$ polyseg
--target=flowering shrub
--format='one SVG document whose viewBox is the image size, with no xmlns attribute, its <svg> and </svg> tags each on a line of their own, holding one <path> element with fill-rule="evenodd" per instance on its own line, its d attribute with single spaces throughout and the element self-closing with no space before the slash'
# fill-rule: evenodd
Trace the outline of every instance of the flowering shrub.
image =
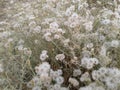
<svg viewBox="0 0 120 90">
<path fill-rule="evenodd" d="M 120 86 L 120 24 L 120 0 L 6 0 L 2 0 L 1 3 L 0 25 L 0 90 L 119 90 Z"/>
</svg>

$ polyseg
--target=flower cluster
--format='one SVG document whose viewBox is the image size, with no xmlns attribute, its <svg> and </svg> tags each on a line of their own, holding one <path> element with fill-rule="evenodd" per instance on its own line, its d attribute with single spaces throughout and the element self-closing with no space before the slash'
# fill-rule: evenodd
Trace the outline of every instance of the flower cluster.
<svg viewBox="0 0 120 90">
<path fill-rule="evenodd" d="M 64 80 L 64 78 L 62 76 L 63 73 L 61 69 L 59 69 L 55 71 L 52 69 L 51 68 L 49 63 L 47 62 L 41 62 L 43 63 L 36 67 L 35 68 L 37 75 L 38 76 L 36 76 L 28 83 L 28 87 L 32 88 L 30 87 L 33 86 L 32 90 L 36 90 L 36 89 L 40 90 L 44 87 L 45 87 L 49 90 L 62 90 L 64 88 L 66 90 L 67 90 L 67 88 L 60 86 L 63 84 Z M 52 83 L 53 82 L 55 83 Z"/>
<path fill-rule="evenodd" d="M 98 70 L 94 70 L 92 73 L 92 75 L 93 79 L 97 81 L 97 80 L 102 82 L 106 84 L 105 85 L 107 86 L 107 88 L 112 90 L 115 89 L 117 90 L 120 83 L 119 79 L 120 75 L 120 70 L 119 70 L 116 68 L 108 68 L 102 67 Z"/>
<path fill-rule="evenodd" d="M 48 58 L 47 51 L 45 50 L 44 49 L 40 55 L 40 60 L 43 61 L 47 58 Z"/>
<path fill-rule="evenodd" d="M 99 63 L 98 59 L 94 58 L 87 58 L 85 57 L 81 59 L 81 64 L 84 68 L 91 69 L 95 66 L 93 65 L 97 65 Z"/>
</svg>

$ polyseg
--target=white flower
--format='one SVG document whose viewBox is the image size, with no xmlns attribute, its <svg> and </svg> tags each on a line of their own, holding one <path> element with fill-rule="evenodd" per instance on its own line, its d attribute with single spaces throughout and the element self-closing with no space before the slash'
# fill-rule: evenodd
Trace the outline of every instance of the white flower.
<svg viewBox="0 0 120 90">
<path fill-rule="evenodd" d="M 57 84 L 62 84 L 64 82 L 64 78 L 61 76 L 58 77 L 57 76 L 55 80 Z"/>
<path fill-rule="evenodd" d="M 82 75 L 80 78 L 81 83 L 82 82 L 87 81 L 91 81 L 90 76 L 88 72 L 86 72 L 83 74 Z"/>
<path fill-rule="evenodd" d="M 49 73 L 42 73 L 40 76 L 40 80 L 44 85 L 45 86 L 49 86 L 51 82 L 52 79 L 51 78 L 48 74 Z"/>
<path fill-rule="evenodd" d="M 85 86 L 87 87 L 82 87 L 78 90 L 93 90 L 93 88 L 89 86 Z"/>
<path fill-rule="evenodd" d="M 92 48 L 93 47 L 93 43 L 89 43 L 85 46 L 88 48 Z"/>
<path fill-rule="evenodd" d="M 63 54 L 59 54 L 55 56 L 55 57 L 56 60 L 60 60 L 61 61 L 65 59 L 65 55 Z"/>
<path fill-rule="evenodd" d="M 46 88 L 49 90 L 54 90 L 54 86 L 52 85 L 50 85 Z"/>
<path fill-rule="evenodd" d="M 40 54 L 40 59 L 41 61 L 45 61 L 48 57 L 48 55 L 44 53 Z"/>
<path fill-rule="evenodd" d="M 80 69 L 75 69 L 73 72 L 73 76 L 76 76 L 74 77 L 81 75 L 81 73 L 82 73 Z"/>
<path fill-rule="evenodd" d="M 40 80 L 40 81 L 45 82 L 49 76 L 48 73 L 42 72 L 41 71 Z"/>
<path fill-rule="evenodd" d="M 6 38 L 12 34 L 11 32 L 5 31 L 3 32 L 2 32 L 0 37 L 5 38 Z"/>
<path fill-rule="evenodd" d="M 31 21 L 29 24 L 29 26 L 35 26 L 36 24 L 36 22 L 35 21 Z"/>
<path fill-rule="evenodd" d="M 60 90 L 61 86 L 59 84 L 55 84 L 54 86 L 54 90 Z"/>
<path fill-rule="evenodd" d="M 80 1 L 78 0 L 72 0 L 73 3 L 78 3 Z"/>
<path fill-rule="evenodd" d="M 98 74 L 96 70 L 95 70 L 93 71 L 92 72 L 92 77 L 94 80 L 98 80 Z"/>
<path fill-rule="evenodd" d="M 91 31 L 93 28 L 93 22 L 89 21 L 91 22 L 87 22 L 83 24 L 85 27 L 86 31 Z"/>
<path fill-rule="evenodd" d="M 35 19 L 35 16 L 33 15 L 28 14 L 27 16 L 26 14 L 26 19 L 27 17 L 30 21 L 31 20 Z"/>
<path fill-rule="evenodd" d="M 84 5 L 79 4 L 78 6 L 78 10 L 82 10 L 83 6 Z"/>
<path fill-rule="evenodd" d="M 99 70 L 99 75 L 103 75 L 102 76 L 108 73 L 108 69 L 104 67 L 101 67 Z"/>
<path fill-rule="evenodd" d="M 57 34 L 55 34 L 54 37 L 54 39 L 60 39 L 61 36 Z"/>
<path fill-rule="evenodd" d="M 33 83 L 31 81 L 27 83 L 27 87 L 32 88 L 33 87 Z"/>
<path fill-rule="evenodd" d="M 40 60 L 43 61 L 48 58 L 47 52 L 49 52 L 47 50 L 43 50 L 41 54 L 40 55 Z"/>
<path fill-rule="evenodd" d="M 42 54 L 47 54 L 49 52 L 46 50 L 42 50 Z"/>
<path fill-rule="evenodd" d="M 90 57 L 91 53 L 91 52 L 87 50 L 83 50 L 82 53 L 83 57 L 86 58 Z"/>
<path fill-rule="evenodd" d="M 36 76 L 35 77 L 34 76 L 32 80 L 34 83 L 34 85 L 38 85 L 40 81 L 39 82 L 40 78 Z"/>
<path fill-rule="evenodd" d="M 99 41 L 104 41 L 105 40 L 105 36 L 101 35 L 99 37 Z"/>
<path fill-rule="evenodd" d="M 27 56 L 31 56 L 32 52 L 32 51 L 26 48 L 24 48 L 24 54 L 29 55 Z"/>
<path fill-rule="evenodd" d="M 68 45 L 70 41 L 70 39 L 66 39 L 62 41 L 65 47 L 68 46 Z"/>
<path fill-rule="evenodd" d="M 24 49 L 23 46 L 24 45 L 19 45 L 18 48 L 19 51 L 22 51 Z"/>
<path fill-rule="evenodd" d="M 34 28 L 34 32 L 36 33 L 40 33 L 41 32 L 41 28 L 42 27 L 38 26 Z"/>
<path fill-rule="evenodd" d="M 69 90 L 69 88 L 63 87 L 61 87 L 60 90 Z"/>
<path fill-rule="evenodd" d="M 35 44 L 38 44 L 40 42 L 37 40 L 38 39 L 34 40 Z"/>
<path fill-rule="evenodd" d="M 66 16 L 70 16 L 72 12 L 71 11 L 70 9 L 67 9 L 65 13 Z"/>
<path fill-rule="evenodd" d="M 63 34 L 66 32 L 62 29 L 60 28 L 56 30 L 58 31 L 56 32 Z"/>
<path fill-rule="evenodd" d="M 73 13 L 71 17 L 75 19 L 79 19 L 77 18 L 79 17 L 77 13 Z"/>
<path fill-rule="evenodd" d="M 81 59 L 81 64 L 84 68 L 91 69 L 95 66 L 93 65 L 97 65 L 99 62 L 97 58 L 87 58 L 85 57 Z"/>
<path fill-rule="evenodd" d="M 89 69 L 93 68 L 93 61 L 88 58 L 82 58 L 81 61 L 81 65 L 85 68 Z"/>
<path fill-rule="evenodd" d="M 102 24 L 107 25 L 108 23 L 109 25 L 111 21 L 108 19 L 104 19 L 106 20 L 102 20 L 101 23 Z"/>
<path fill-rule="evenodd" d="M 42 62 L 42 64 L 38 65 L 40 66 L 35 67 L 36 72 L 39 76 L 40 75 L 43 73 L 48 73 L 50 70 L 50 64 L 47 62 Z"/>
<path fill-rule="evenodd" d="M 120 76 L 120 70 L 117 68 L 109 68 L 108 70 L 109 74 L 113 76 L 118 77 Z"/>
<path fill-rule="evenodd" d="M 99 64 L 99 60 L 96 58 L 90 58 L 90 59 L 93 63 L 94 64 L 96 65 Z"/>
<path fill-rule="evenodd" d="M 113 40 L 111 43 L 112 48 L 113 47 L 116 47 L 116 49 L 119 45 L 119 41 L 117 40 Z"/>
<path fill-rule="evenodd" d="M 8 41 L 9 43 L 13 41 L 13 38 L 9 38 Z"/>
<path fill-rule="evenodd" d="M 107 48 L 103 45 L 101 48 L 100 53 L 99 51 L 100 55 L 106 56 Z"/>
<path fill-rule="evenodd" d="M 33 90 L 40 90 L 42 89 L 38 86 L 36 86 L 31 89 Z"/>
<path fill-rule="evenodd" d="M 58 75 L 62 75 L 63 73 L 61 69 L 58 69 L 57 71 Z"/>
<path fill-rule="evenodd" d="M 77 25 L 77 23 L 76 22 L 72 22 L 70 25 L 71 28 L 75 28 Z"/>
<path fill-rule="evenodd" d="M 93 63 L 91 63 L 87 65 L 86 68 L 88 69 L 92 69 L 93 67 Z"/>
<path fill-rule="evenodd" d="M 57 22 L 54 22 L 50 23 L 50 28 L 53 29 L 58 29 L 59 25 L 58 26 Z"/>
<path fill-rule="evenodd" d="M 106 84 L 109 89 L 113 89 L 117 87 L 117 85 L 114 80 L 113 78 L 107 78 L 106 83 Z"/>
<path fill-rule="evenodd" d="M 59 76 L 58 72 L 51 70 L 50 71 L 50 76 L 54 79 L 58 77 Z"/>
<path fill-rule="evenodd" d="M 68 8 L 72 11 L 76 10 L 75 9 L 75 5 L 72 5 Z"/>
<path fill-rule="evenodd" d="M 69 82 L 75 87 L 79 85 L 78 79 L 77 81 L 75 78 L 69 78 Z"/>
<path fill-rule="evenodd" d="M 51 35 L 53 35 L 49 32 L 48 32 L 46 33 L 45 33 L 43 37 L 44 37 L 46 41 L 52 41 Z"/>
</svg>

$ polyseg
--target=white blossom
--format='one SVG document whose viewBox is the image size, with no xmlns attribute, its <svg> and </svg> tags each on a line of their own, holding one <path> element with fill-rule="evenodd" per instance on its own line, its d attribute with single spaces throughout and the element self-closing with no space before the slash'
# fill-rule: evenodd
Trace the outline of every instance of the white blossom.
<svg viewBox="0 0 120 90">
<path fill-rule="evenodd" d="M 56 60 L 60 60 L 61 61 L 65 59 L 65 55 L 63 54 L 57 54 L 55 57 Z"/>
</svg>

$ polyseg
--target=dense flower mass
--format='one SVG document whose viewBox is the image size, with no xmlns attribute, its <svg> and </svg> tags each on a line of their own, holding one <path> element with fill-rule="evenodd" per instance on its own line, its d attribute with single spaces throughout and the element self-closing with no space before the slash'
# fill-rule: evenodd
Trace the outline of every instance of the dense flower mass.
<svg viewBox="0 0 120 90">
<path fill-rule="evenodd" d="M 0 17 L 0 90 L 119 90 L 120 88 L 120 0 L 2 0 L 0 3 L 1 12 Z"/>
</svg>

